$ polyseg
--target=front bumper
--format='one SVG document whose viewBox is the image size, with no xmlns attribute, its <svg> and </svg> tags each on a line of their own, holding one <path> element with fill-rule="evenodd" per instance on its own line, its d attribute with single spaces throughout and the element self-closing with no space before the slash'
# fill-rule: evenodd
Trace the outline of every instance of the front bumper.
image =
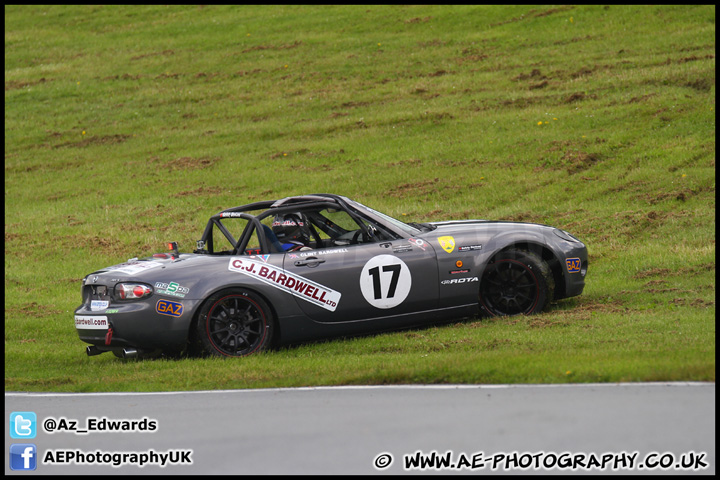
<svg viewBox="0 0 720 480">
<path fill-rule="evenodd" d="M 568 298 L 582 294 L 585 284 L 585 280 L 588 270 L 589 265 L 587 248 L 583 245 L 582 247 L 578 247 L 566 252 L 561 267 L 563 271 L 565 282 L 565 291 L 561 298 Z"/>
</svg>

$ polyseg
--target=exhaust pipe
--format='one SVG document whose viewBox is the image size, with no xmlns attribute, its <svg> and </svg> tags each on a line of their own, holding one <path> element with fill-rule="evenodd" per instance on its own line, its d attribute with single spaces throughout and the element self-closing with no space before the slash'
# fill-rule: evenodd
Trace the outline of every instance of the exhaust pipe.
<svg viewBox="0 0 720 480">
<path fill-rule="evenodd" d="M 103 350 L 94 345 L 90 345 L 86 347 L 86 352 L 87 356 L 93 356 L 101 354 L 105 352 L 107 350 Z"/>
<path fill-rule="evenodd" d="M 122 353 L 122 358 L 128 359 L 133 358 L 137 358 L 138 356 L 138 350 L 133 348 L 123 348 Z"/>
<path fill-rule="evenodd" d="M 138 358 L 142 352 L 134 348 L 123 348 L 119 355 L 118 355 L 117 351 L 113 351 L 115 355 L 125 359 L 129 359 Z M 90 345 L 86 347 L 86 352 L 87 356 L 92 356 L 99 355 L 106 352 L 111 351 L 94 345 Z"/>
</svg>

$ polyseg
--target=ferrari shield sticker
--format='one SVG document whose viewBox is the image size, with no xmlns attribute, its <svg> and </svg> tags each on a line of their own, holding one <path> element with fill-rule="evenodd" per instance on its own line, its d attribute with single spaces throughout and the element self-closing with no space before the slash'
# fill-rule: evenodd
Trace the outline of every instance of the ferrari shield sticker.
<svg viewBox="0 0 720 480">
<path fill-rule="evenodd" d="M 452 253 L 455 247 L 455 239 L 451 236 L 444 236 L 438 238 L 438 241 L 442 249 L 446 251 L 448 253 Z"/>
<path fill-rule="evenodd" d="M 232 257 L 229 263 L 229 270 L 247 275 L 301 299 L 334 312 L 341 298 L 341 293 L 307 279 L 266 263 L 248 258 Z"/>
<path fill-rule="evenodd" d="M 412 280 L 409 268 L 401 259 L 392 255 L 380 255 L 372 258 L 365 264 L 361 272 L 360 283 L 361 292 L 368 303 L 377 308 L 388 309 L 401 304 L 407 297 L 411 288 Z"/>
</svg>

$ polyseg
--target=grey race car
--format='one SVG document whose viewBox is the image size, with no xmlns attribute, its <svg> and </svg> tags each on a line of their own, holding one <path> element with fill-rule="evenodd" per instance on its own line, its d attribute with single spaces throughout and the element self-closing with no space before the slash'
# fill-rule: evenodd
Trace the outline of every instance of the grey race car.
<svg viewBox="0 0 720 480">
<path fill-rule="evenodd" d="M 90 344 L 85 351 L 89 356 L 109 351 L 120 357 L 150 356 L 159 354 L 200 353 L 222 356 L 243 356 L 277 345 L 421 325 L 442 320 L 479 315 L 506 316 L 541 312 L 550 301 L 582 294 L 588 263 L 586 245 L 563 230 L 538 224 L 473 220 L 406 224 L 340 195 L 316 194 L 259 202 L 225 210 L 211 217 L 194 253 L 178 253 L 177 244 L 170 244 L 172 250 L 101 269 L 84 277 L 82 287 L 83 304 L 75 310 L 75 326 L 81 340 Z"/>
</svg>

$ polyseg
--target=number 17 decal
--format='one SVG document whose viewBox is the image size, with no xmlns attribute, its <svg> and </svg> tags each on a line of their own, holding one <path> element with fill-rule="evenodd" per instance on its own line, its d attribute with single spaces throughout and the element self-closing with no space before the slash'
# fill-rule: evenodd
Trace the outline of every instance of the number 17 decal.
<svg viewBox="0 0 720 480">
<path fill-rule="evenodd" d="M 376 308 L 387 309 L 392 308 L 402 303 L 409 294 L 412 281 L 410 271 L 406 264 L 399 258 L 391 255 L 380 255 L 372 258 L 365 264 L 361 272 L 360 285 L 362 293 L 367 302 Z"/>
</svg>

